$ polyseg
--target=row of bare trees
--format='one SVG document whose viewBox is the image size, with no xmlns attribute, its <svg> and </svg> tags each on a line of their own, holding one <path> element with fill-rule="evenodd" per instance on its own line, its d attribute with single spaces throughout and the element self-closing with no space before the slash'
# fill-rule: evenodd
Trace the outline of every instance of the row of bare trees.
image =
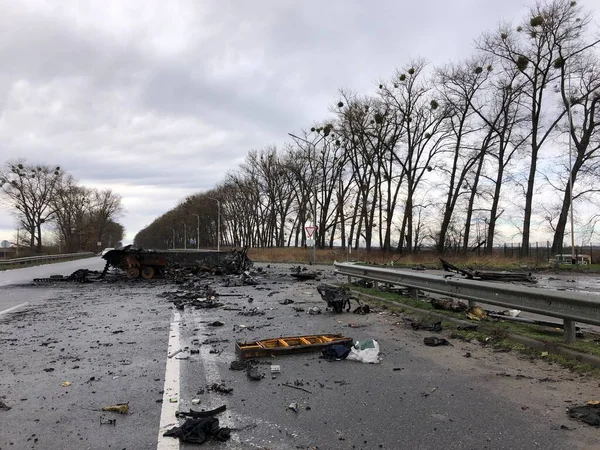
<svg viewBox="0 0 600 450">
<path fill-rule="evenodd" d="M 64 252 L 89 251 L 97 251 L 101 247 L 110 247 L 120 243 L 124 235 L 124 227 L 116 221 L 123 212 L 121 197 L 110 190 L 100 190 L 80 185 L 74 178 L 59 167 L 30 164 L 23 162 L 6 162 L 4 170 L 0 171 L 0 194 L 3 200 L 11 209 L 24 236 L 23 241 L 28 242 L 31 252 L 42 253 L 42 232 L 44 228 L 53 231 L 60 250 Z"/>
<path fill-rule="evenodd" d="M 553 231 L 553 252 L 558 252 L 565 238 L 571 200 L 588 205 L 598 203 L 600 132 L 597 118 L 600 111 L 600 59 L 598 31 L 591 26 L 592 17 L 572 0 L 549 0 L 535 4 L 517 26 L 504 24 L 478 38 L 472 57 L 440 67 L 429 67 L 424 60 L 413 60 L 387 80 L 382 81 L 372 96 L 340 90 L 338 103 L 332 109 L 333 117 L 292 138 L 282 151 L 271 147 L 249 153 L 245 162 L 209 194 L 221 203 L 223 242 L 234 246 L 297 246 L 306 244 L 306 225 L 317 225 L 317 246 L 339 245 L 415 252 L 425 243 L 433 244 L 440 253 L 483 247 L 490 252 L 501 230 L 518 230 L 523 254 L 528 253 L 532 232 L 542 229 Z M 165 245 L 165 223 L 180 223 L 190 198 L 143 230 L 135 241 L 148 246 Z M 214 231 L 214 204 L 197 204 L 196 211 Z M 593 232 L 592 224 L 586 228 L 582 218 L 578 229 Z M 599 218 L 591 215 L 589 225 Z"/>
</svg>

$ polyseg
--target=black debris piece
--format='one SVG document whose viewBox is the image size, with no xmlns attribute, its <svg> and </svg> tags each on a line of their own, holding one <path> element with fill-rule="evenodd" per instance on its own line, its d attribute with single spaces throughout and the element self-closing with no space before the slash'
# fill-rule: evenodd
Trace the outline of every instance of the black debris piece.
<svg viewBox="0 0 600 450">
<path fill-rule="evenodd" d="M 433 332 L 441 332 L 442 328 L 441 321 L 437 321 L 433 323 L 425 323 L 417 321 L 411 321 L 410 324 L 413 329 L 418 330 L 423 330 Z"/>
<path fill-rule="evenodd" d="M 322 350 L 322 356 L 319 358 L 325 359 L 331 361 L 341 360 L 346 358 L 350 352 L 350 348 L 339 344 L 329 346 Z"/>
<path fill-rule="evenodd" d="M 466 311 L 468 308 L 468 304 L 460 301 L 451 299 L 443 298 L 434 298 L 430 300 L 430 304 L 436 309 L 451 311 L 460 312 Z"/>
<path fill-rule="evenodd" d="M 478 326 L 476 325 L 459 325 L 457 328 L 457 330 L 468 331 L 476 331 L 478 330 Z"/>
<path fill-rule="evenodd" d="M 279 302 L 280 304 L 285 305 L 292 304 L 295 302 L 291 299 L 286 298 L 286 299 L 283 300 Z"/>
<path fill-rule="evenodd" d="M 7 405 L 1 400 L 0 401 L 0 411 L 7 411 L 11 409 L 11 407 Z"/>
<path fill-rule="evenodd" d="M 209 326 L 215 327 L 219 327 L 224 326 L 224 323 L 220 321 L 216 321 L 209 323 Z"/>
<path fill-rule="evenodd" d="M 425 337 L 424 340 L 424 344 L 428 346 L 434 346 L 451 345 L 449 341 L 443 338 L 433 337 Z"/>
<path fill-rule="evenodd" d="M 219 425 L 219 419 L 214 417 L 198 418 L 192 418 L 188 419 L 179 427 L 175 427 L 165 432 L 163 436 L 178 438 L 183 442 L 197 444 L 202 444 L 207 441 L 209 437 L 211 437 L 218 441 L 224 442 L 230 438 L 231 432 L 229 428 L 221 428 Z"/>
<path fill-rule="evenodd" d="M 235 360 L 231 362 L 230 365 L 229 369 L 231 370 L 238 371 L 245 370 L 247 366 L 247 362 L 245 361 Z"/>
<path fill-rule="evenodd" d="M 569 417 L 583 422 L 596 427 L 600 426 L 600 404 L 588 404 L 581 406 L 577 406 L 569 408 L 567 412 Z"/>
<path fill-rule="evenodd" d="M 247 316 L 261 316 L 265 315 L 265 311 L 260 310 L 257 308 L 253 308 L 251 309 L 246 311 L 242 311 L 238 313 L 238 315 Z"/>
<path fill-rule="evenodd" d="M 351 308 L 351 304 L 350 300 L 353 299 L 357 302 L 360 308 L 360 302 L 350 294 L 350 290 L 345 287 L 340 287 L 327 284 L 321 284 L 317 286 L 317 290 L 321 296 L 322 299 L 327 302 L 327 306 L 332 309 L 337 313 L 342 313 L 345 307 L 347 312 L 349 312 Z"/>
<path fill-rule="evenodd" d="M 257 368 L 251 365 L 247 365 L 246 372 L 247 378 L 253 381 L 260 381 L 263 377 L 263 376 Z"/>
<path fill-rule="evenodd" d="M 366 304 L 365 305 L 359 306 L 353 310 L 353 313 L 356 314 L 369 314 L 370 312 L 370 306 Z"/>
<path fill-rule="evenodd" d="M 208 386 L 207 385 L 207 390 L 224 394 L 230 394 L 233 392 L 233 388 L 229 388 L 224 385 L 225 384 L 217 383 L 213 383 L 212 385 Z"/>
</svg>

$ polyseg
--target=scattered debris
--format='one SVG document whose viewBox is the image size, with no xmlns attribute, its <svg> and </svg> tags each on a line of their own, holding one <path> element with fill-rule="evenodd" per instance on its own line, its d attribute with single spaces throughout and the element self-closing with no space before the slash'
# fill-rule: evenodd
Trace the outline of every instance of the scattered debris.
<svg viewBox="0 0 600 450">
<path fill-rule="evenodd" d="M 271 365 L 270 370 L 272 374 L 279 373 L 281 372 L 281 368 L 280 365 Z"/>
<path fill-rule="evenodd" d="M 219 321 L 215 321 L 213 322 L 208 324 L 209 326 L 216 327 L 224 326 L 225 324 L 223 322 Z"/>
<path fill-rule="evenodd" d="M 65 382 L 61 383 L 61 387 L 68 387 L 72 385 L 72 382 L 68 381 L 63 381 Z"/>
<path fill-rule="evenodd" d="M 298 403 L 296 402 L 292 402 L 289 406 L 288 404 L 288 409 L 289 409 L 297 413 L 298 413 L 299 409 L 298 407 Z"/>
<path fill-rule="evenodd" d="M 458 327 L 457 325 L 457 330 L 466 331 L 476 331 L 478 330 L 478 326 L 476 325 L 459 325 Z"/>
<path fill-rule="evenodd" d="M 428 346 L 434 346 L 451 345 L 449 341 L 443 338 L 433 337 L 425 337 L 424 340 L 424 344 Z"/>
<path fill-rule="evenodd" d="M 116 412 L 120 414 L 124 414 L 124 415 L 129 413 L 129 403 L 123 403 L 119 404 L 111 405 L 103 407 L 102 406 L 102 411 L 105 411 Z"/>
<path fill-rule="evenodd" d="M 248 379 L 252 381 L 259 381 L 263 378 L 263 374 L 255 367 L 251 365 L 248 365 L 246 369 L 246 374 Z"/>
<path fill-rule="evenodd" d="M 468 310 L 468 305 L 462 301 L 445 298 L 434 298 L 430 300 L 430 304 L 436 309 L 451 311 L 460 312 Z"/>
<path fill-rule="evenodd" d="M 100 418 L 100 425 L 109 425 L 116 426 L 116 419 L 105 419 L 102 415 Z"/>
<path fill-rule="evenodd" d="M 360 308 L 360 302 L 356 298 L 352 296 L 349 289 L 345 287 L 340 287 L 327 284 L 321 284 L 316 288 L 323 300 L 327 302 L 327 307 L 332 308 L 335 313 L 342 313 L 345 307 L 347 312 L 349 312 L 351 308 L 351 304 L 350 300 L 353 299 L 357 302 Z"/>
<path fill-rule="evenodd" d="M 321 358 L 325 359 L 329 361 L 337 361 L 341 360 L 346 359 L 350 352 L 350 348 L 348 346 L 336 344 L 329 346 L 322 350 L 322 354 Z"/>
<path fill-rule="evenodd" d="M 347 355 L 346 359 L 351 360 L 367 363 L 375 364 L 380 362 L 379 353 L 379 345 L 377 341 L 373 339 L 362 341 L 356 341 L 350 350 L 349 354 Z"/>
<path fill-rule="evenodd" d="M 310 315 L 316 315 L 321 314 L 321 310 L 318 306 L 314 306 L 314 307 L 309 308 L 308 313 Z"/>
<path fill-rule="evenodd" d="M 287 298 L 279 302 L 282 306 L 283 305 L 293 304 L 295 302 L 291 299 Z"/>
<path fill-rule="evenodd" d="M 354 314 L 369 314 L 370 312 L 370 306 L 367 304 L 363 305 L 360 305 L 356 308 L 353 311 Z"/>
<path fill-rule="evenodd" d="M 504 271 L 500 272 L 494 271 L 482 271 L 466 269 L 462 269 L 440 258 L 444 270 L 450 272 L 462 275 L 469 279 L 485 281 L 524 282 L 536 283 L 535 277 L 533 277 L 531 273 L 513 272 L 508 272 Z"/>
<path fill-rule="evenodd" d="M 320 350 L 328 346 L 337 344 L 346 345 L 351 345 L 352 339 L 339 334 L 324 334 L 322 335 L 312 335 L 272 338 L 263 340 L 246 342 L 236 342 L 235 347 L 236 354 L 239 359 L 245 360 L 258 357 L 314 351 Z"/>
<path fill-rule="evenodd" d="M 466 352 L 463 356 L 466 358 L 470 358 L 472 356 L 470 352 Z"/>
<path fill-rule="evenodd" d="M 212 410 L 206 411 L 195 411 L 190 409 L 190 412 L 181 411 L 177 411 L 175 414 L 177 418 L 182 417 L 201 418 L 205 418 L 213 416 L 225 411 L 226 411 L 226 404 Z"/>
<path fill-rule="evenodd" d="M 179 349 L 175 351 L 168 355 L 168 358 L 171 358 L 175 356 L 184 351 L 184 349 Z"/>
<path fill-rule="evenodd" d="M 600 426 L 600 404 L 595 404 L 595 402 L 590 402 L 587 404 L 582 406 L 578 406 L 572 407 L 568 409 L 567 413 L 569 417 L 588 424 L 594 426 Z"/>
<path fill-rule="evenodd" d="M 482 307 L 478 306 L 476 306 L 471 308 L 467 311 L 466 316 L 472 320 L 479 321 L 487 317 L 487 315 L 485 311 Z"/>
<path fill-rule="evenodd" d="M 260 309 L 256 307 L 246 311 L 242 311 L 238 313 L 238 315 L 245 316 L 261 316 L 265 315 L 265 311 L 259 310 Z"/>
<path fill-rule="evenodd" d="M 162 436 L 178 438 L 183 442 L 195 444 L 202 444 L 210 437 L 222 442 L 227 441 L 230 437 L 231 432 L 229 428 L 219 427 L 219 419 L 215 417 L 209 417 L 205 418 L 192 418 L 188 419 L 179 427 L 174 427 L 163 434 Z"/>
<path fill-rule="evenodd" d="M 412 319 L 408 318 L 403 318 L 405 323 L 409 323 L 411 327 L 415 330 L 422 330 L 434 332 L 442 332 L 442 321 L 428 322 L 416 321 Z"/>
<path fill-rule="evenodd" d="M 213 384 L 206 387 L 207 391 L 210 391 L 225 394 L 230 394 L 233 392 L 233 388 L 229 388 L 224 385 L 225 384 L 219 383 L 213 383 Z"/>
<path fill-rule="evenodd" d="M 11 409 L 11 407 L 7 405 L 4 401 L 0 400 L 0 410 L 3 411 L 7 411 Z"/>
<path fill-rule="evenodd" d="M 291 272 L 293 272 L 289 275 L 295 278 L 299 281 L 313 280 L 316 279 L 319 274 L 318 272 L 314 272 L 310 271 L 305 267 L 296 266 L 291 268 Z"/>
<path fill-rule="evenodd" d="M 235 360 L 231 362 L 230 365 L 229 369 L 231 370 L 238 371 L 245 370 L 247 366 L 247 362 L 245 361 Z"/>
<path fill-rule="evenodd" d="M 195 405 L 202 403 L 200 402 L 202 401 L 198 398 L 193 398 L 191 401 L 192 404 Z"/>
</svg>

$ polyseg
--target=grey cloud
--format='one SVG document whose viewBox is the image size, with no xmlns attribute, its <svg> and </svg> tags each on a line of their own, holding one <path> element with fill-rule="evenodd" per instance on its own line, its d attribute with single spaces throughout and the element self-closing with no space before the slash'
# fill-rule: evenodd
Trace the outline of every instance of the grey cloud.
<svg viewBox="0 0 600 450">
<path fill-rule="evenodd" d="M 451 3 L 428 0 L 417 2 L 380 1 L 308 0 L 302 2 L 214 0 L 176 4 L 150 0 L 145 2 L 34 2 L 0 2 L 0 60 L 4 61 L 0 79 L 0 138 L 3 160 L 24 156 L 31 161 L 57 163 L 88 185 L 115 186 L 123 196 L 129 210 L 123 220 L 130 236 L 187 195 L 213 187 L 242 161 L 248 150 L 287 142 L 287 133 L 310 127 L 313 122 L 326 118 L 340 87 L 369 94 L 381 78 L 386 78 L 413 57 L 423 57 L 438 65 L 473 53 L 473 40 L 503 19 L 512 20 L 523 14 L 525 1 L 459 0 Z M 0 239 L 11 231 L 12 219 L 1 213 Z M 583 0 L 588 7 L 599 9 L 591 0 Z M 160 190 L 160 200 L 152 201 Z"/>
</svg>

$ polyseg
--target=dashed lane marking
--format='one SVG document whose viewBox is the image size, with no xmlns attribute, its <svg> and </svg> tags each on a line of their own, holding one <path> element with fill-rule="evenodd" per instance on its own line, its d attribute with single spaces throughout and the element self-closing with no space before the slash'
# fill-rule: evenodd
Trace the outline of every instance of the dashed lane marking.
<svg viewBox="0 0 600 450">
<path fill-rule="evenodd" d="M 163 393 L 163 397 L 158 437 L 157 450 L 178 450 L 180 447 L 179 439 L 163 436 L 164 432 L 173 427 L 178 425 L 177 414 L 180 390 L 180 360 L 176 358 L 170 358 L 167 356 Z M 167 351 L 166 356 L 180 348 L 180 313 L 174 312 L 173 319 L 170 325 L 170 331 Z M 171 399 L 175 400 L 173 403 Z"/>
<path fill-rule="evenodd" d="M 221 382 L 222 378 L 214 355 L 210 354 L 210 346 L 204 345 L 200 349 L 200 355 L 206 381 L 208 385 Z M 235 424 L 232 418 L 233 412 L 230 410 L 228 402 L 223 397 L 216 394 L 209 394 L 211 403 L 217 406 L 225 404 L 227 407 L 227 412 L 219 416 L 219 425 L 223 427 L 234 428 Z M 237 433 L 232 433 L 230 439 L 225 443 L 225 448 L 234 450 L 241 449 L 241 442 Z M 205 323 L 199 320 L 194 321 L 195 328 L 200 335 L 206 332 L 205 327 Z"/>
</svg>

